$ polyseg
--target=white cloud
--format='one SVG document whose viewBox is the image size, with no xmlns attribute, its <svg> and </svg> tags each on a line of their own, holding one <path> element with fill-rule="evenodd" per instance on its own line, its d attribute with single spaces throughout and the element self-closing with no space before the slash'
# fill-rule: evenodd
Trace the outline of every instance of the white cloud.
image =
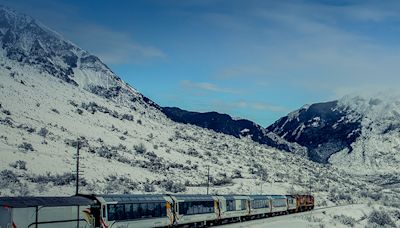
<svg viewBox="0 0 400 228">
<path fill-rule="evenodd" d="M 230 102 L 222 101 L 218 100 L 220 101 L 214 101 L 213 103 L 216 108 L 224 110 L 241 109 L 249 109 L 259 111 L 268 111 L 281 113 L 285 113 L 290 111 L 289 109 L 281 106 L 278 106 L 263 102 L 251 101 L 247 101 L 243 100 Z"/>
<path fill-rule="evenodd" d="M 75 26 L 69 31 L 63 33 L 65 33 L 72 37 L 74 42 L 97 55 L 107 64 L 130 63 L 135 62 L 139 62 L 150 59 L 162 59 L 168 57 L 165 53 L 159 49 L 150 45 L 145 45 L 138 42 L 126 33 L 100 26 L 91 24 Z"/>
<path fill-rule="evenodd" d="M 204 82 L 196 83 L 198 82 L 193 82 L 189 80 L 183 80 L 182 82 L 181 80 L 181 85 L 183 88 L 190 89 L 197 89 L 205 91 L 215 92 L 222 93 L 236 93 L 240 92 L 239 90 L 228 88 L 223 88 L 216 85 L 212 83 Z"/>
</svg>

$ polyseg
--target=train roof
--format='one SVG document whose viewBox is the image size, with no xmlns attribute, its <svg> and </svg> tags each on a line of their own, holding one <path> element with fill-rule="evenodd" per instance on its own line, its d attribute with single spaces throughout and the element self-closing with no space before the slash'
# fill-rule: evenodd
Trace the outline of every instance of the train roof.
<svg viewBox="0 0 400 228">
<path fill-rule="evenodd" d="M 270 198 L 275 199 L 285 199 L 288 198 L 284 195 L 268 195 Z"/>
<path fill-rule="evenodd" d="M 191 195 L 170 195 L 178 200 L 193 201 L 213 201 L 215 196 L 211 195 L 198 194 L 195 194 Z"/>
<path fill-rule="evenodd" d="M 249 195 L 250 198 L 254 200 L 258 200 L 271 199 L 271 196 L 267 195 Z"/>
<path fill-rule="evenodd" d="M 0 197 L 0 206 L 6 207 L 17 208 L 35 207 L 40 206 L 46 207 L 67 206 L 81 206 L 90 205 L 94 204 L 94 201 L 84 197 L 80 196 L 73 196 L 71 197 Z"/>
<path fill-rule="evenodd" d="M 154 194 L 141 194 L 143 195 L 136 194 L 138 195 L 130 194 L 122 194 L 118 195 L 116 194 L 114 195 L 95 195 L 95 197 L 101 198 L 106 202 L 128 203 L 150 202 L 163 202 L 167 201 L 164 197 L 168 195 Z"/>
</svg>

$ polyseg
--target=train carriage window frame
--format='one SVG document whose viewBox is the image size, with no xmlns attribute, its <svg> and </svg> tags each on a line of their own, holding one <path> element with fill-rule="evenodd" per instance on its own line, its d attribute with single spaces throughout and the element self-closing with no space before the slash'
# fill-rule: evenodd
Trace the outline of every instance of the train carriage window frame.
<svg viewBox="0 0 400 228">
<path fill-rule="evenodd" d="M 178 211 L 180 215 L 193 215 L 206 214 L 213 213 L 215 212 L 214 201 L 188 201 L 190 202 L 185 201 L 183 202 L 179 202 L 178 205 L 179 211 Z"/>
<path fill-rule="evenodd" d="M 154 202 L 150 203 L 142 203 L 108 204 L 107 207 L 107 215 L 108 213 L 107 220 L 110 221 L 125 221 L 138 220 L 149 219 L 162 218 L 167 217 L 167 213 L 166 209 L 165 202 Z M 118 213 L 119 210 L 119 215 Z"/>
</svg>

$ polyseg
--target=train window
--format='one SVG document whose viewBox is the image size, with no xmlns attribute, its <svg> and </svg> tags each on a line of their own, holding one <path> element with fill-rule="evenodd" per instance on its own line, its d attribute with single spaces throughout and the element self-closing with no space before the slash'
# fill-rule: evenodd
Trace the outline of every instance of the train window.
<svg viewBox="0 0 400 228">
<path fill-rule="evenodd" d="M 276 207 L 286 207 L 287 206 L 285 201 L 283 200 L 273 200 L 272 203 L 273 206 Z"/>
<path fill-rule="evenodd" d="M 227 209 L 225 210 L 230 211 L 235 211 L 236 209 L 235 200 L 227 200 L 226 203 L 226 207 Z"/>
<path fill-rule="evenodd" d="M 112 221 L 116 220 L 116 215 L 115 211 L 116 207 L 115 206 L 117 205 L 107 205 L 108 217 L 108 221 Z"/>
<path fill-rule="evenodd" d="M 214 211 L 214 202 L 212 201 L 197 201 L 195 202 L 183 202 L 179 203 L 179 214 L 183 215 L 202 214 L 209 213 L 213 213 Z"/>
<path fill-rule="evenodd" d="M 125 209 L 126 217 L 127 219 L 134 218 L 133 205 L 134 204 L 125 204 Z"/>
<path fill-rule="evenodd" d="M 266 200 L 255 200 L 251 203 L 253 204 L 251 205 L 253 209 L 266 208 L 268 208 L 268 205 Z"/>
<path fill-rule="evenodd" d="M 115 205 L 115 214 L 116 220 L 124 220 L 126 219 L 125 210 L 124 210 L 125 208 L 123 204 L 119 204 Z"/>
<path fill-rule="evenodd" d="M 246 210 L 247 206 L 246 208 L 247 200 L 241 200 L 241 208 L 240 206 L 241 210 Z"/>
</svg>

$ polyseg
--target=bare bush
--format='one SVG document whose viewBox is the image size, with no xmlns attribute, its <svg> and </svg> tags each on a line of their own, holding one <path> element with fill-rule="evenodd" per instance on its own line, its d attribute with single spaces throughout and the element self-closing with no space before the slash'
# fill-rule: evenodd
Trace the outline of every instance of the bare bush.
<svg viewBox="0 0 400 228">
<path fill-rule="evenodd" d="M 166 191 L 175 193 L 182 192 L 186 191 L 186 186 L 180 182 L 176 183 L 171 180 L 167 180 L 166 182 L 161 183 L 161 186 L 165 188 Z"/>
<path fill-rule="evenodd" d="M 372 224 L 376 224 L 382 227 L 387 226 L 392 227 L 396 227 L 396 225 L 393 221 L 389 214 L 385 211 L 381 210 L 373 210 L 369 216 L 368 218 L 368 222 Z"/>
<path fill-rule="evenodd" d="M 351 227 L 354 227 L 356 223 L 356 219 L 353 218 L 345 215 L 334 215 L 334 217 L 333 218 L 343 224 Z"/>
<path fill-rule="evenodd" d="M 49 172 L 45 173 L 47 174 L 41 175 L 43 174 L 36 175 L 32 175 L 28 177 L 29 180 L 34 183 L 43 184 L 52 183 L 57 186 L 62 186 L 74 184 L 76 181 L 76 177 L 74 174 L 70 173 L 56 174 L 52 174 Z M 84 178 L 80 178 L 80 184 L 84 186 L 84 185 L 88 184 L 87 183 Z"/>
<path fill-rule="evenodd" d="M 153 184 L 146 182 L 143 186 L 144 191 L 147 192 L 154 192 L 155 190 L 155 188 Z"/>
<path fill-rule="evenodd" d="M 19 179 L 17 175 L 13 172 L 10 170 L 4 170 L 0 172 L 0 188 L 3 188 L 7 186 L 11 183 L 19 183 Z"/>
<path fill-rule="evenodd" d="M 23 144 L 18 145 L 18 148 L 24 151 L 34 151 L 34 149 L 32 145 L 32 144 L 25 142 L 21 143 Z"/>
<path fill-rule="evenodd" d="M 60 113 L 57 109 L 53 108 L 52 107 L 51 111 L 57 114 L 61 114 Z"/>
<path fill-rule="evenodd" d="M 21 160 L 19 160 L 15 162 L 10 164 L 11 167 L 22 170 L 27 170 L 26 166 L 26 162 Z"/>
<path fill-rule="evenodd" d="M 147 150 L 143 143 L 139 143 L 141 144 L 135 145 L 133 146 L 134 150 L 139 154 L 145 154 Z"/>
<path fill-rule="evenodd" d="M 44 137 L 45 139 L 48 134 L 50 132 L 45 128 L 41 128 L 38 133 L 38 135 Z"/>
</svg>

